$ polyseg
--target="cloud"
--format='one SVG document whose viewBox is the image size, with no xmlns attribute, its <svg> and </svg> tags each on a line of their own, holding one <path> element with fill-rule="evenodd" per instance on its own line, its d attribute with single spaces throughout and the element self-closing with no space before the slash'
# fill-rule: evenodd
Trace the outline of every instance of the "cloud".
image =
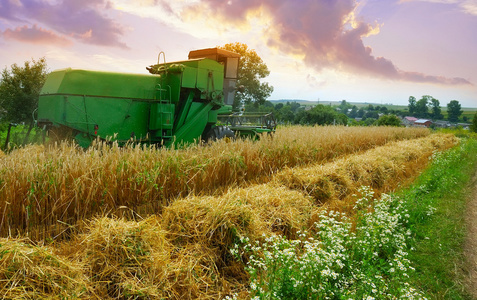
<svg viewBox="0 0 477 300">
<path fill-rule="evenodd" d="M 21 7 L 20 3 L 17 1 L 4 0 L 0 0 L 0 18 L 13 21 L 19 21 L 20 19 L 15 16 L 15 12 Z"/>
<path fill-rule="evenodd" d="M 17 27 L 15 30 L 8 29 L 3 32 L 2 35 L 5 39 L 11 39 L 23 42 L 31 43 L 36 44 L 53 44 L 61 46 L 68 46 L 72 45 L 71 40 L 58 35 L 53 32 L 39 27 L 35 24 L 33 27 L 29 27 L 26 25 L 21 27 Z"/>
<path fill-rule="evenodd" d="M 400 3 L 411 2 L 419 1 L 424 2 L 438 3 L 443 4 L 456 5 L 464 12 L 472 15 L 476 15 L 477 17 L 477 1 L 475 0 L 400 0 Z"/>
<path fill-rule="evenodd" d="M 49 2 L 45 0 L 0 0 L 1 6 L 0 18 L 11 20 L 23 20 L 24 24 L 34 21 L 50 28 L 58 33 L 62 34 L 89 44 L 127 48 L 127 46 L 120 40 L 124 32 L 124 28 L 119 24 L 102 13 L 111 9 L 111 4 L 105 0 L 65 0 L 53 2 Z"/>
<path fill-rule="evenodd" d="M 372 53 L 372 49 L 364 45 L 363 38 L 379 32 L 379 25 L 366 23 L 356 17 L 356 10 L 360 8 L 355 0 L 302 0 L 298 1 L 290 0 L 201 0 L 184 8 L 182 14 L 184 18 L 194 16 L 217 20 L 217 26 L 224 27 L 249 25 L 253 19 L 260 18 L 264 25 L 263 34 L 269 47 L 274 48 L 288 55 L 297 55 L 303 58 L 305 64 L 319 71 L 327 68 L 371 76 L 395 80 L 433 83 L 449 85 L 464 84 L 471 84 L 467 80 L 460 78 L 447 78 L 439 76 L 430 76 L 415 72 L 406 72 L 401 70 L 390 60 L 383 57 L 375 57 Z"/>
</svg>

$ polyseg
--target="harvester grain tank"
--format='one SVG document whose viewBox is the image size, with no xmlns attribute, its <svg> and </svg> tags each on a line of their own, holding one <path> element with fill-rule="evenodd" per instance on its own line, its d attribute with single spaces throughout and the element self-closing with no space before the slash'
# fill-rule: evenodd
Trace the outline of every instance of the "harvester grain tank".
<svg viewBox="0 0 477 300">
<path fill-rule="evenodd" d="M 38 126 L 51 128 L 53 133 L 66 132 L 70 135 L 83 147 L 88 147 L 94 139 L 99 139 L 116 141 L 122 144 L 131 141 L 150 144 L 170 145 L 192 143 L 201 139 L 212 140 L 239 135 L 254 135 L 275 130 L 275 123 L 272 116 L 264 117 L 262 124 L 247 125 L 225 124 L 233 118 L 232 107 L 235 93 L 240 54 L 216 48 L 190 51 L 188 60 L 166 63 L 158 63 L 147 67 L 148 75 L 70 69 L 56 70 L 49 75 L 40 94 L 38 114 Z"/>
</svg>

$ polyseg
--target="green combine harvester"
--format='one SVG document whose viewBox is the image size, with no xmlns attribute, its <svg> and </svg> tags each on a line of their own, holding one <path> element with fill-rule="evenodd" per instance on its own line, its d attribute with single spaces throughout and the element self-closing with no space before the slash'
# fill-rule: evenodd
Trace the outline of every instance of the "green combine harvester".
<svg viewBox="0 0 477 300">
<path fill-rule="evenodd" d="M 206 141 L 243 136 L 257 137 L 265 133 L 273 133 L 277 125 L 272 114 L 252 115 L 232 112 L 232 104 L 234 100 L 240 55 L 236 53 L 216 48 L 190 51 L 188 60 L 168 63 L 159 63 L 146 68 L 153 75 L 147 75 L 68 69 L 54 71 L 48 77 L 39 97 L 38 126 L 48 129 L 52 134 L 73 137 L 79 145 L 86 148 L 96 139 L 115 141 L 121 144 L 132 142 L 167 146 L 187 144 L 197 142 L 202 139 Z"/>
</svg>

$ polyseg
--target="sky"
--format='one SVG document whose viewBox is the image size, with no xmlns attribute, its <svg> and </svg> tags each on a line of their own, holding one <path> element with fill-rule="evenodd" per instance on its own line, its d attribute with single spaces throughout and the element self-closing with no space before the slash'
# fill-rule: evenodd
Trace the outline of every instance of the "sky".
<svg viewBox="0 0 477 300">
<path fill-rule="evenodd" d="M 244 43 L 256 51 L 270 70 L 270 75 L 263 79 L 275 88 L 269 100 L 294 99 L 317 101 L 341 101 L 407 105 L 410 95 L 419 99 L 424 95 L 430 95 L 440 101 L 441 107 L 453 100 L 458 100 L 463 107 L 477 107 L 477 0 L 173 0 L 0 0 L 0 69 L 9 68 L 12 64 L 45 57 L 49 70 L 74 68 L 147 74 L 145 67 L 157 63 L 159 53 L 164 52 L 166 62 L 185 60 L 191 50 L 214 47 L 236 42 Z"/>
</svg>

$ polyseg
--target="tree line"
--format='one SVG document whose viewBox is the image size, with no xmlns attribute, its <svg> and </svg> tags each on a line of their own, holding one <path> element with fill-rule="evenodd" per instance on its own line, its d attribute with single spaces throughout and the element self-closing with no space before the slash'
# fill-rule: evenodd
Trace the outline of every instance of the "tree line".
<svg viewBox="0 0 477 300">
<path fill-rule="evenodd" d="M 435 120 L 444 120 L 439 100 L 429 95 L 424 95 L 418 101 L 414 96 L 410 96 L 408 102 L 409 102 L 408 107 L 409 115 L 419 118 L 429 118 Z M 460 105 L 459 101 L 455 100 L 451 100 L 447 105 L 447 120 L 450 122 L 458 122 L 459 118 L 463 112 Z"/>
<path fill-rule="evenodd" d="M 245 105 L 245 111 L 250 112 L 272 112 L 279 123 L 284 124 L 317 125 L 341 125 L 364 126 L 369 126 L 373 125 L 380 126 L 400 126 L 401 122 L 398 116 L 406 116 L 406 112 L 398 110 L 390 110 L 385 106 L 375 106 L 370 104 L 365 107 L 358 108 L 356 105 L 352 105 L 345 100 L 342 100 L 339 106 L 335 106 L 319 104 L 314 106 L 303 106 L 298 103 L 293 101 L 281 102 L 274 104 L 270 101 L 266 101 L 262 106 L 255 103 Z"/>
</svg>

